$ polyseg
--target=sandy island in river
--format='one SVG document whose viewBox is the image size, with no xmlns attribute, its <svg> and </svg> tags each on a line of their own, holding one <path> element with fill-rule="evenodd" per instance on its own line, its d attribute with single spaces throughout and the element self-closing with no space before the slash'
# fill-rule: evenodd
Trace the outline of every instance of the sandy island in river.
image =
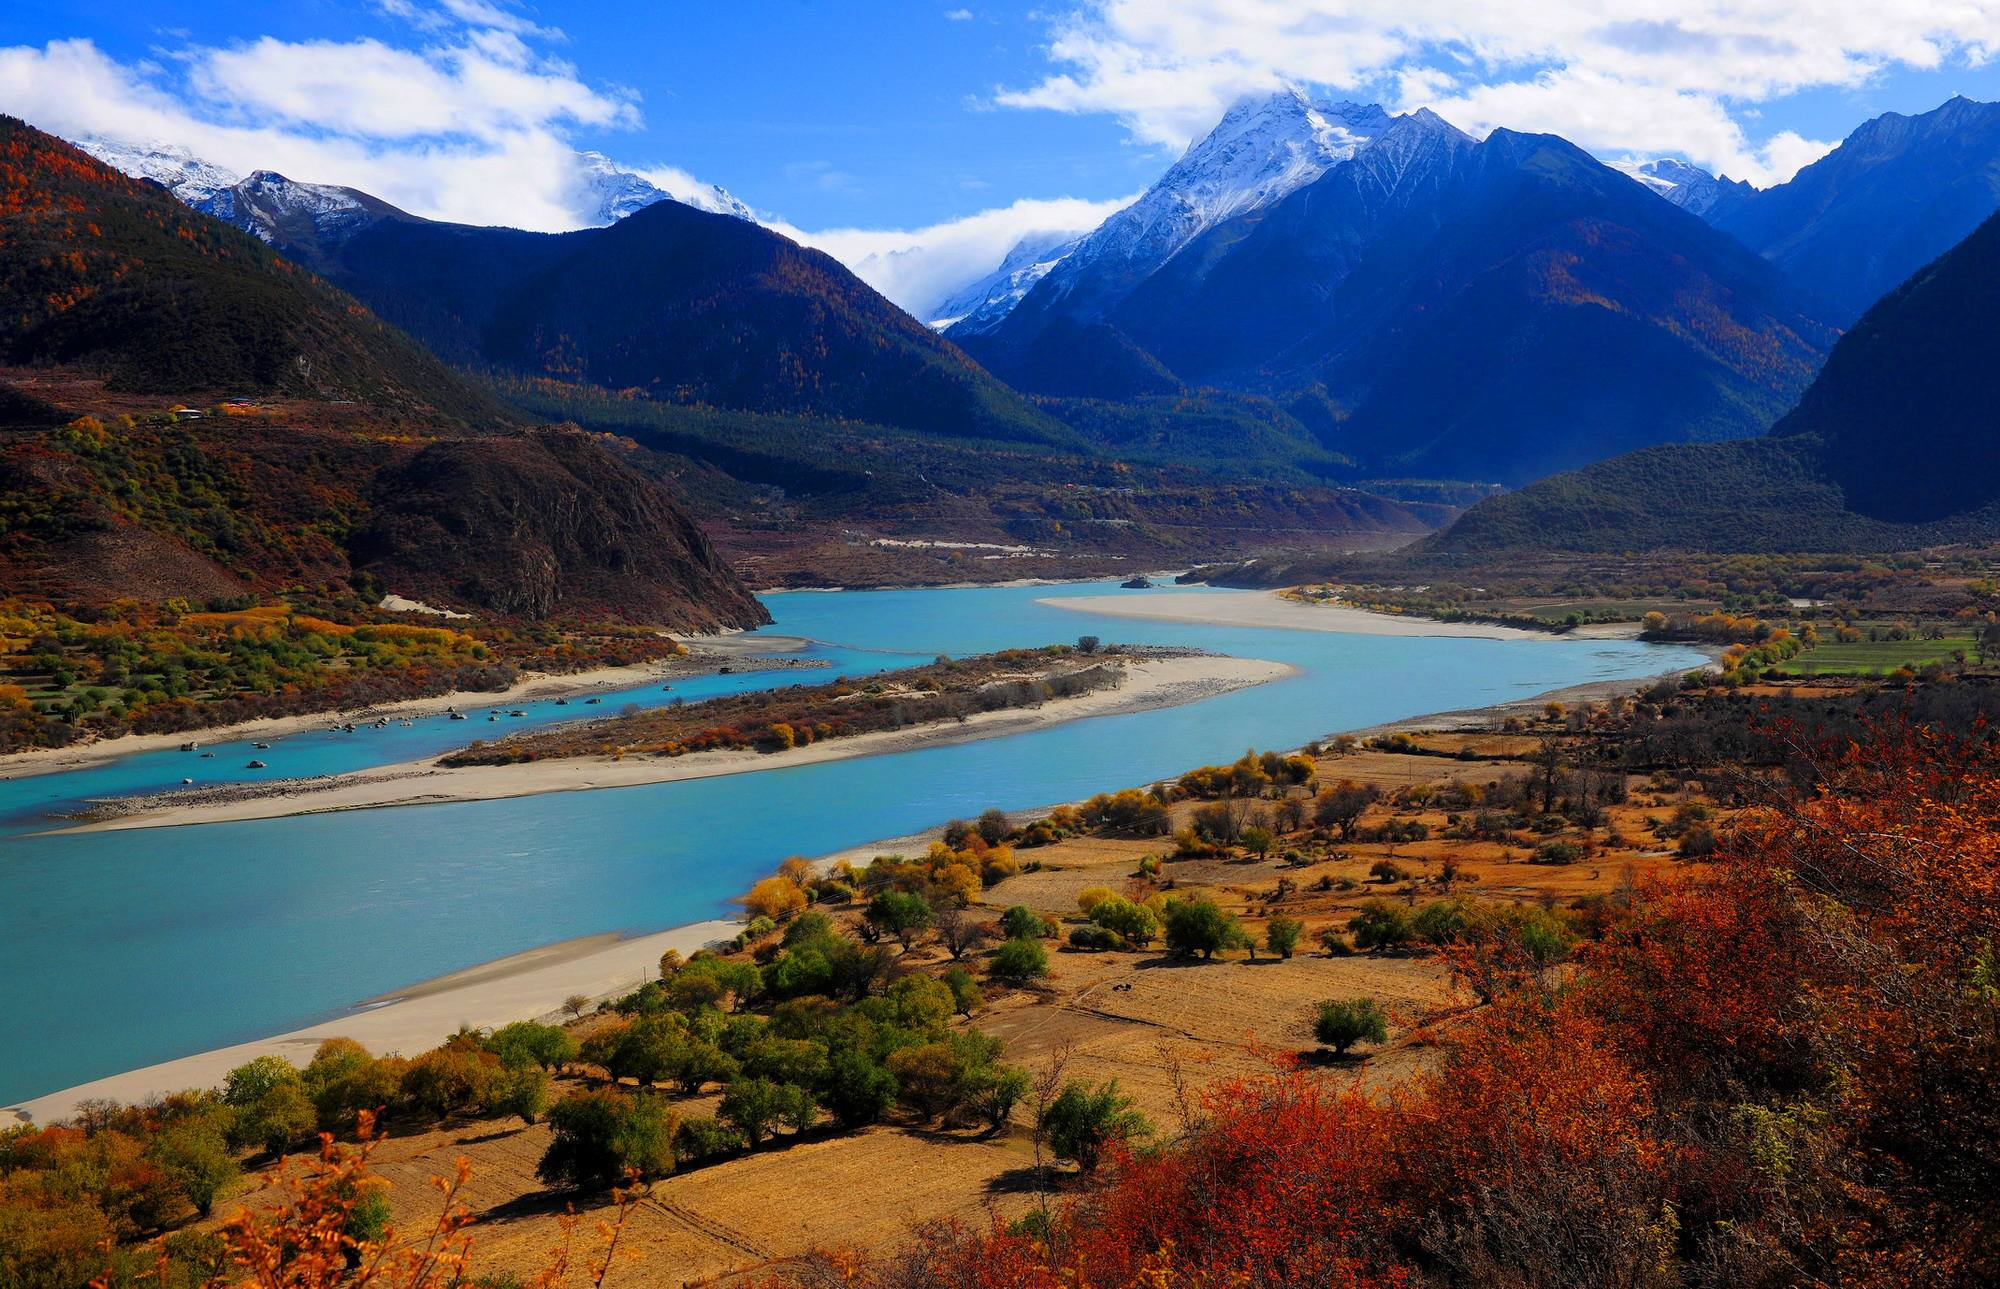
<svg viewBox="0 0 2000 1289">
<path fill-rule="evenodd" d="M 797 652 L 812 643 L 803 637 L 738 632 L 682 639 L 692 652 L 679 658 L 569 673 L 524 673 L 514 685 L 499 691 L 458 691 L 355 708 L 263 718 L 228 725 L 157 734 L 130 734 L 57 748 L 32 749 L 0 756 L 0 780 L 75 771 L 133 754 L 177 748 L 188 741 L 206 745 L 252 739 L 274 739 L 350 721 L 414 718 L 440 714 L 455 706 L 486 708 L 590 692 L 624 689 L 660 679 L 675 679 L 704 674 L 749 656 Z"/>
<path fill-rule="evenodd" d="M 213 795 L 207 790 L 138 800 L 130 812 L 54 831 L 83 832 L 188 825 L 358 809 L 477 800 L 665 783 L 884 754 L 1021 733 L 1075 720 L 1184 704 L 1296 673 L 1283 663 L 1212 655 L 1130 658 L 1128 678 L 1118 687 L 1045 703 L 1039 707 L 977 713 L 968 718 L 825 741 L 783 752 L 733 751 L 701 753 L 671 759 L 586 757 L 552 759 L 516 764 L 444 768 L 429 760 L 388 765 L 345 774 L 255 786 L 247 795 Z"/>
<path fill-rule="evenodd" d="M 1313 603 L 1287 598 L 1276 591 L 1245 590 L 1196 592 L 1170 591 L 1065 597 L 1053 596 L 1036 599 L 1038 605 L 1108 617 L 1226 626 L 1306 630 L 1360 635 L 1412 637 L 1427 636 L 1549 640 L 1555 633 L 1477 622 L 1447 622 L 1414 616 L 1381 613 L 1333 603 Z M 1616 638 L 1634 635 L 1637 628 L 1615 623 L 1616 630 L 1580 630 L 1566 634 L 1570 638 Z"/>
</svg>

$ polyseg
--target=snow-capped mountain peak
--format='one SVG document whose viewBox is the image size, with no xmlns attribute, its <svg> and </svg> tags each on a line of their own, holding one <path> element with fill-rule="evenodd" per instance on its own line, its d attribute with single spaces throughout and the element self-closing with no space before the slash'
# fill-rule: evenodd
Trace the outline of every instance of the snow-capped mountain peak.
<svg viewBox="0 0 2000 1289">
<path fill-rule="evenodd" d="M 225 168 L 200 159 L 186 148 L 162 142 L 137 143 L 98 136 L 87 136 L 74 141 L 81 150 L 114 169 L 136 178 L 149 179 L 160 184 L 189 206 L 196 206 L 241 182 L 241 176 Z"/>
<path fill-rule="evenodd" d="M 1065 257 L 1042 270 L 1047 285 L 1035 293 L 1038 298 L 1063 299 L 1065 310 L 1081 317 L 1098 313 L 1208 229 L 1232 217 L 1270 205 L 1361 152 L 1395 119 L 1379 105 L 1317 102 L 1293 87 L 1270 93 L 1245 96 L 1230 106 L 1210 133 L 1193 143 L 1147 192 L 1088 234 Z M 969 314 L 957 325 L 965 333 L 976 333 L 998 325 L 1013 303 L 996 296 L 992 307 Z"/>
<path fill-rule="evenodd" d="M 703 184 L 677 172 L 657 172 L 651 177 L 627 170 L 599 152 L 578 153 L 591 203 L 589 222 L 598 225 L 610 224 L 638 210 L 663 200 L 675 200 L 711 213 L 729 215 L 754 222 L 754 215 L 748 206 L 718 185 Z"/>
<path fill-rule="evenodd" d="M 964 321 L 976 329 L 989 321 L 997 321 L 1076 248 L 1083 235 L 1072 231 L 1030 233 L 1015 243 L 995 270 L 959 289 L 929 311 L 933 315 L 928 325 L 940 331 Z"/>
<path fill-rule="evenodd" d="M 358 190 L 341 186 L 299 182 L 273 171 L 259 170 L 205 202 L 190 202 L 195 208 L 237 226 L 269 243 L 297 244 L 306 240 L 338 243 L 386 219 L 413 220 L 406 212 Z"/>
<path fill-rule="evenodd" d="M 1645 159 L 1629 158 L 1607 163 L 1657 194 L 1696 215 L 1705 215 L 1733 184 L 1725 179 L 1720 179 L 1705 170 L 1674 158 Z"/>
</svg>

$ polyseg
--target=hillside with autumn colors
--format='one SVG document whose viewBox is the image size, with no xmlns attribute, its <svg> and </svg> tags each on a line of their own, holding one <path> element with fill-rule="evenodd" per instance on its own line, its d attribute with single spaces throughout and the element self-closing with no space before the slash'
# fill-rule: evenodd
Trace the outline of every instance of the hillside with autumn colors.
<svg viewBox="0 0 2000 1289">
<path fill-rule="evenodd" d="M 346 589 L 361 580 L 412 597 L 524 617 L 615 615 L 686 627 L 755 624 L 763 615 L 676 502 L 606 437 L 542 427 L 462 378 L 356 301 L 229 226 L 189 211 L 158 187 L 128 179 L 39 130 L 0 119 L 0 540 L 0 577 L 9 592 L 60 601 L 216 599 L 297 587 Z"/>
<path fill-rule="evenodd" d="M 19 366 L 78 366 L 104 377 L 111 391 L 172 395 L 278 395 L 364 403 L 384 416 L 437 425 L 502 425 L 520 418 L 450 373 L 421 347 L 372 316 L 357 302 L 248 237 L 12 118 L 0 118 L 0 306 L 7 321 L 0 333 L 0 360 Z"/>
</svg>

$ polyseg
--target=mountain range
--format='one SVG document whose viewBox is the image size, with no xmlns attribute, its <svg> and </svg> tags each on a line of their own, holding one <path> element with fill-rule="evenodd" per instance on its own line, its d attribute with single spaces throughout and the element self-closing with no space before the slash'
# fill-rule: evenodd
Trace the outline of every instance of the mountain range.
<svg viewBox="0 0 2000 1289">
<path fill-rule="evenodd" d="M 1524 549 L 1772 551 L 1895 550 L 1948 541 L 1989 540 L 2000 533 L 2000 443 L 1994 409 L 2000 406 L 2000 215 L 1993 215 L 1958 244 L 1878 301 L 1841 339 L 1804 397 L 1765 437 L 1728 443 L 1654 447 L 1552 477 L 1477 505 L 1423 547 L 1426 554 L 1479 556 Z"/>
<path fill-rule="evenodd" d="M 429 602 L 532 618 L 608 614 L 693 629 L 755 625 L 765 615 L 675 500 L 615 448 L 578 430 L 535 426 L 344 293 L 252 238 L 14 119 L 0 117 L 0 361 L 7 365 L 0 411 L 0 582 L 12 591 L 68 599 L 211 597 L 362 579 Z"/>
<path fill-rule="evenodd" d="M 1864 123 L 1836 148 L 1782 184 L 1761 190 L 1670 160 L 1634 167 L 1635 177 L 1734 236 L 1782 268 L 1798 284 L 1832 304 L 1836 323 L 1845 327 L 1900 282 L 1964 238 L 2000 205 L 2000 105 L 1956 97 L 1930 112 L 1912 116 L 1889 112 Z"/>
<path fill-rule="evenodd" d="M 1342 154 L 1261 147 L 1264 167 L 1249 165 L 1238 146 L 1214 152 L 1199 144 L 1133 209 L 1215 212 L 1174 226 L 1188 237 L 1149 241 L 1139 233 L 1161 221 L 1106 221 L 997 322 L 947 332 L 1005 379 L 1035 392 L 1109 398 L 1201 385 L 1268 394 L 1288 402 L 1328 447 L 1396 475 L 1493 479 L 1514 484 L 1652 441 L 1736 437 L 1762 430 L 1803 390 L 1834 334 L 1808 297 L 1740 244 L 1557 137 L 1501 131 L 1476 141 L 1427 111 L 1400 117 L 1342 104 Z M 1232 110 L 1229 143 L 1321 137 L 1295 123 L 1309 109 L 1286 93 Z M 1252 183 L 1228 192 L 1225 179 L 1248 174 Z"/>
<path fill-rule="evenodd" d="M 259 223 L 236 212 L 245 202 L 230 191 L 254 184 L 264 202 L 307 212 L 319 207 L 330 213 L 372 208 L 389 217 L 414 218 L 386 202 L 345 186 L 297 182 L 270 170 L 257 170 L 247 177 L 198 157 L 182 145 L 161 141 L 146 143 L 95 135 L 74 139 L 75 145 L 109 166 L 131 176 L 156 181 L 189 206 L 263 237 Z M 665 188 L 644 175 L 623 168 L 600 152 L 573 153 L 570 170 L 587 226 L 603 226 L 660 201 L 673 200 L 704 210 L 749 220 L 755 218 L 749 207 L 721 187 L 680 180 Z"/>
<path fill-rule="evenodd" d="M 1757 437 L 1800 398 L 1840 332 L 1881 291 L 1970 230 L 2000 199 L 2000 107 L 1956 100 L 1920 117 L 1880 116 L 1788 183 L 1761 191 L 1671 158 L 1606 165 L 1559 137 L 1500 130 L 1476 140 L 1428 111 L 1396 116 L 1375 105 L 1319 102 L 1290 90 L 1239 101 L 1139 199 L 1087 234 L 1031 234 L 937 309 L 940 338 L 829 259 L 757 225 L 719 196 L 734 219 L 698 210 L 595 156 L 605 226 L 551 235 L 423 220 L 353 189 L 294 182 L 264 171 L 241 180 L 181 152 L 126 149 L 120 162 L 322 274 L 455 366 L 523 387 L 607 390 L 656 405 L 865 426 L 967 445 L 953 469 L 991 476 L 1017 449 L 1126 459 L 1133 451 L 1273 476 L 1474 480 L 1518 485 L 1649 445 Z M 809 431 L 722 423 L 701 421 L 717 463 L 733 435 L 786 444 L 784 477 L 809 464 Z"/>
<path fill-rule="evenodd" d="M 254 235 L 334 281 L 453 364 L 522 377 L 634 390 L 664 401 L 769 413 L 833 416 L 958 437 L 1068 443 L 1074 436 L 822 253 L 802 247 L 748 219 L 748 209 L 716 189 L 709 211 L 667 194 L 596 154 L 585 154 L 604 225 L 556 235 L 421 219 L 355 189 L 294 181 L 264 170 L 242 179 L 168 148 L 114 149 L 99 142 L 96 154 L 164 185 L 191 206 Z"/>
</svg>

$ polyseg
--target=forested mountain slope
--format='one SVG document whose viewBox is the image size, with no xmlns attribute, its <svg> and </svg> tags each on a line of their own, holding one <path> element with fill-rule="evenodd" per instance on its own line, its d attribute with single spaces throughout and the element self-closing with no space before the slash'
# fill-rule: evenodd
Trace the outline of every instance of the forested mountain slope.
<svg viewBox="0 0 2000 1289">
<path fill-rule="evenodd" d="M 247 235 L 186 209 L 160 188 L 127 178 L 60 141 L 9 118 L 0 120 L 0 420 L 0 577 L 9 591 L 66 600 L 205 598 L 368 579 L 410 596 L 523 616 L 615 614 L 687 627 L 753 624 L 763 613 L 672 499 L 592 435 L 537 429 L 351 298 Z"/>
</svg>

